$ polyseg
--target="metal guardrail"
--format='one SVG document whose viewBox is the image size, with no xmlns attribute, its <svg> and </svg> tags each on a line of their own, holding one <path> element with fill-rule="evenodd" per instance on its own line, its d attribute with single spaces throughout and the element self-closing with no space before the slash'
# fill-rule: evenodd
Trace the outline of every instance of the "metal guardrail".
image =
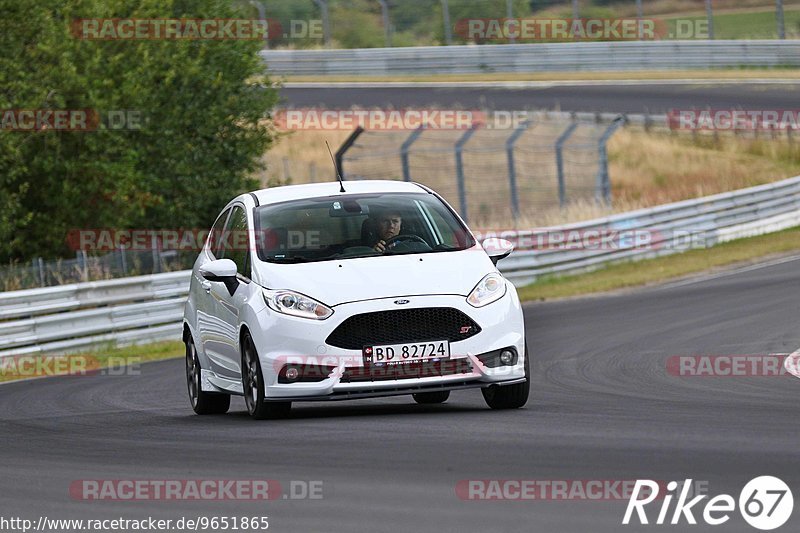
<svg viewBox="0 0 800 533">
<path fill-rule="evenodd" d="M 180 327 L 185 299 L 188 294 L 190 271 L 174 272 L 44 288 L 0 293 L 0 347 L 0 357 L 37 353 L 67 352 L 91 346 L 106 344 L 123 344 L 180 338 Z"/>
<path fill-rule="evenodd" d="M 334 50 L 264 50 L 260 52 L 271 73 L 279 75 L 346 75 L 350 76 L 383 75 L 467 74 L 501 72 L 521 73 L 527 72 L 618 71 L 725 68 L 730 67 L 771 67 L 800 66 L 800 40 L 688 40 L 682 41 L 553 43 L 414 47 Z"/>
<path fill-rule="evenodd" d="M 653 207 L 559 227 L 525 231 L 506 231 L 499 236 L 518 242 L 520 249 L 499 264 L 504 275 L 517 285 L 527 284 L 542 276 L 589 271 L 613 262 L 642 259 L 684 251 L 687 236 L 691 238 L 692 247 L 705 247 L 739 238 L 772 232 L 800 225 L 800 176 L 778 182 L 722 194 Z M 0 357 L 23 354 L 68 352 L 105 344 L 128 344 L 180 338 L 183 305 L 187 296 L 190 271 L 177 272 L 29 290 L 0 293 Z M 579 234 L 581 243 L 593 230 L 601 237 L 611 235 L 605 246 L 568 247 L 570 233 Z M 538 247 L 525 245 L 542 236 L 559 235 L 565 245 Z M 628 232 L 643 232 L 648 237 L 645 244 L 624 236 Z"/>
<path fill-rule="evenodd" d="M 800 176 L 778 182 L 749 188 L 620 214 L 584 222 L 532 231 L 509 231 L 499 235 L 519 244 L 518 250 L 499 264 L 504 275 L 517 285 L 529 284 L 542 276 L 590 271 L 613 262 L 643 259 L 676 253 L 687 249 L 708 247 L 735 239 L 768 233 L 800 225 Z"/>
</svg>

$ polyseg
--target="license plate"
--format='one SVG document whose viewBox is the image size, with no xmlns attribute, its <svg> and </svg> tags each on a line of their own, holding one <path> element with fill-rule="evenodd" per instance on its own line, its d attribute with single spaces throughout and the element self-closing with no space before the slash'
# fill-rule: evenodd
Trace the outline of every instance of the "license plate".
<svg viewBox="0 0 800 533">
<path fill-rule="evenodd" d="M 365 347 L 363 351 L 365 362 L 372 364 L 399 364 L 422 361 L 440 359 L 449 359 L 450 355 L 449 341 L 445 340 L 411 343 L 384 345 L 378 345 Z"/>
</svg>

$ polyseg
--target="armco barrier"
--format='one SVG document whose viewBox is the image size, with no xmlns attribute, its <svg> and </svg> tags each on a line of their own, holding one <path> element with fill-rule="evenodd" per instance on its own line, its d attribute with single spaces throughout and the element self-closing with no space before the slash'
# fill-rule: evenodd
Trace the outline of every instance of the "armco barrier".
<svg viewBox="0 0 800 533">
<path fill-rule="evenodd" d="M 540 276 L 588 271 L 613 262 L 640 259 L 675 253 L 684 249 L 684 236 L 691 235 L 693 246 L 712 246 L 717 243 L 776 231 L 800 225 L 800 176 L 782 181 L 741 190 L 639 210 L 555 228 L 505 232 L 501 235 L 524 245 L 498 265 L 505 276 L 517 285 L 530 283 Z M 67 352 L 98 345 L 139 343 L 167 339 L 180 339 L 183 304 L 188 293 L 189 271 L 177 272 L 4 293 L 0 295 L 0 357 L 36 353 Z M 646 246 L 638 246 L 632 241 L 614 241 L 612 246 L 577 248 L 570 246 L 554 246 L 543 249 L 526 249 L 524 242 L 534 242 L 536 235 L 600 232 L 625 232 L 625 230 L 643 231 L 649 238 Z"/>
<path fill-rule="evenodd" d="M 615 71 L 800 66 L 800 40 L 693 40 L 686 41 L 546 43 L 522 44 L 443 46 L 332 50 L 264 50 L 260 52 L 271 73 L 279 75 L 338 75 L 357 76 L 378 75 L 473 74 L 499 72 L 519 73 L 532 72 Z"/>
<path fill-rule="evenodd" d="M 0 353 L 0 357 L 36 353 L 66 352 L 103 344 L 123 344 L 147 342 L 166 339 L 180 339 L 181 321 L 185 299 L 188 294 L 190 271 L 175 272 L 10 292 L 0 293 Z"/>
</svg>

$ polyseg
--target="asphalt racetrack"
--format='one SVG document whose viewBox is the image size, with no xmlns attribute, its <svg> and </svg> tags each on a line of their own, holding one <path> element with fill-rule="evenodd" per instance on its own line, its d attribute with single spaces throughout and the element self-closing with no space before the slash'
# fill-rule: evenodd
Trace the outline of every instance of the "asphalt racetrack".
<svg viewBox="0 0 800 533">
<path fill-rule="evenodd" d="M 778 475 L 792 487 L 800 486 L 798 398 L 800 383 L 795 377 L 678 377 L 665 371 L 670 355 L 789 353 L 800 347 L 800 259 L 614 295 L 526 305 L 527 340 L 534 358 L 532 396 L 526 408 L 507 412 L 489 411 L 477 390 L 455 392 L 445 405 L 421 406 L 404 397 L 337 403 L 297 404 L 289 420 L 254 422 L 247 417 L 242 398 L 235 398 L 229 415 L 202 417 L 192 414 L 186 392 L 182 359 L 141 365 L 140 375 L 54 378 L 0 385 L 1 501 L 4 515 L 37 518 L 171 518 L 207 516 L 269 516 L 270 531 L 470 531 L 603 532 L 632 531 L 754 531 L 736 511 L 725 526 L 621 526 L 626 501 L 464 501 L 455 493 L 458 481 L 479 479 L 576 480 L 701 480 L 712 494 L 738 495 L 747 480 L 762 475 Z M 278 499 L 274 501 L 82 501 L 70 497 L 70 484 L 81 479 L 188 479 L 276 479 L 287 493 L 291 481 L 322 481 L 322 499 Z M 798 511 L 782 530 L 795 530 Z M 648 514 L 654 521 L 658 507 Z"/>
<path fill-rule="evenodd" d="M 281 90 L 282 104 L 297 107 L 322 107 L 334 109 L 345 109 L 354 106 L 365 108 L 472 108 L 505 110 L 560 109 L 565 111 L 663 114 L 672 109 L 764 109 L 787 110 L 796 108 L 800 83 L 730 83 L 698 82 L 680 83 L 655 81 L 626 84 L 603 83 L 597 84 L 560 84 L 542 83 L 526 88 L 506 87 L 491 83 L 478 87 L 380 86 L 356 87 L 319 85 L 312 87 L 290 83 Z"/>
</svg>

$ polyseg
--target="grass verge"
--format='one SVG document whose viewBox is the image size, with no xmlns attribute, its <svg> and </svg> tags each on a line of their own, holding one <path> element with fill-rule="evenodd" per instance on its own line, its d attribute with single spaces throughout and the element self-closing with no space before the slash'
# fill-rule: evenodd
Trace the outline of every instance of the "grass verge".
<svg viewBox="0 0 800 533">
<path fill-rule="evenodd" d="M 523 301 L 537 300 L 546 300 L 584 295 L 655 284 L 714 269 L 742 263 L 751 263 L 768 256 L 787 253 L 800 250 L 800 226 L 771 234 L 736 240 L 706 249 L 691 250 L 683 253 L 651 259 L 614 264 L 593 272 L 578 275 L 544 277 L 533 284 L 518 289 L 520 297 Z"/>
<path fill-rule="evenodd" d="M 166 341 L 142 345 L 135 345 L 122 347 L 98 348 L 94 350 L 73 354 L 59 356 L 34 354 L 22 356 L 0 358 L 0 383 L 28 379 L 64 375 L 89 375 L 106 372 L 116 375 L 135 370 L 140 363 L 180 357 L 184 355 L 184 344 L 179 341 Z"/>
</svg>

